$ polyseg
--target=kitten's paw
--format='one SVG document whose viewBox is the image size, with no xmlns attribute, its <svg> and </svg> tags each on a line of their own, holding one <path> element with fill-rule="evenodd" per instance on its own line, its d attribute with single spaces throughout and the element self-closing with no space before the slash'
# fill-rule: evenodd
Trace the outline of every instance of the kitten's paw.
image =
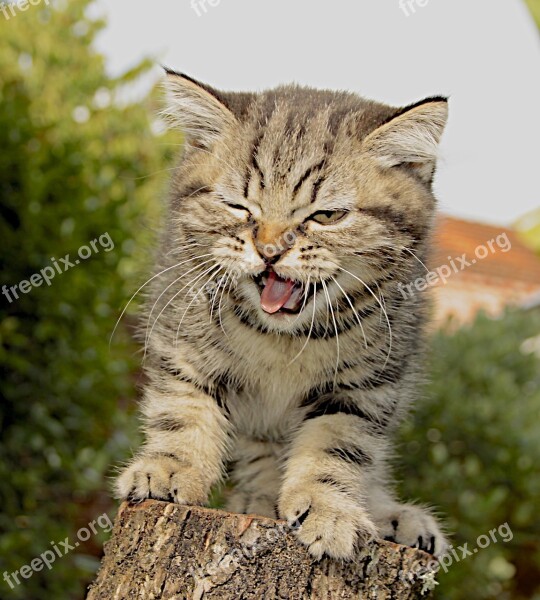
<svg viewBox="0 0 540 600">
<path fill-rule="evenodd" d="M 370 519 L 366 511 L 344 492 L 328 489 L 328 485 L 308 484 L 283 490 L 279 504 L 279 514 L 295 529 L 299 541 L 306 545 L 309 551 L 315 558 L 320 559 L 325 554 L 336 559 L 352 559 L 358 546 L 365 544 L 378 535 L 377 529 Z"/>
<path fill-rule="evenodd" d="M 162 456 L 146 457 L 142 456 L 134 461 L 130 466 L 125 469 L 116 481 L 116 491 L 119 498 L 126 499 L 132 502 L 140 502 L 146 499 L 154 499 L 168 501 L 183 504 L 202 504 L 206 502 L 208 494 L 208 489 L 196 472 L 181 461 L 169 456 Z"/>
<path fill-rule="evenodd" d="M 423 550 L 437 557 L 442 555 L 449 546 L 435 518 L 426 510 L 418 506 L 405 504 L 403 505 L 396 505 L 387 510 L 382 510 L 380 514 L 374 515 L 375 519 L 380 531 L 380 537 L 389 541 Z"/>
</svg>

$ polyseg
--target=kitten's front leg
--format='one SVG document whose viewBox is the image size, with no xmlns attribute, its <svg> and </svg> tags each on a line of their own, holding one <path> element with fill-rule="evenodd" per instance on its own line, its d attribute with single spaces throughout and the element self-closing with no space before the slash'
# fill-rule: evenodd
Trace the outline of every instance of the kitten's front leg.
<svg viewBox="0 0 540 600">
<path fill-rule="evenodd" d="M 318 559 L 324 554 L 339 559 L 352 558 L 357 547 L 377 536 L 378 532 L 367 511 L 365 504 L 365 492 L 377 468 L 377 461 L 384 453 L 384 439 L 373 434 L 370 426 L 359 416 L 344 412 L 335 412 L 335 414 L 322 414 L 306 420 L 293 441 L 291 446 L 279 502 L 279 514 L 291 524 L 300 524 L 297 533 L 299 540 L 308 546 L 310 553 Z"/>
<path fill-rule="evenodd" d="M 211 487 L 222 477 L 228 437 L 229 423 L 214 398 L 192 383 L 168 375 L 166 380 L 147 389 L 143 406 L 146 440 L 144 446 L 132 462 L 122 473 L 116 483 L 116 491 L 119 498 L 138 502 L 148 498 L 173 501 L 184 504 L 204 504 L 207 500 Z"/>
</svg>

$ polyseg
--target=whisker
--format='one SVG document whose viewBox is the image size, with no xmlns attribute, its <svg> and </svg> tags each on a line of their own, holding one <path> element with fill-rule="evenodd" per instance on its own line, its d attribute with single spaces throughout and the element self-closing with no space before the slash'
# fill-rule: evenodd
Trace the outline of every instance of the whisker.
<svg viewBox="0 0 540 600">
<path fill-rule="evenodd" d="M 375 285 L 377 288 L 378 294 L 381 304 L 384 308 L 386 311 L 385 300 L 384 302 L 384 297 L 378 283 L 376 282 L 375 281 Z M 381 310 L 380 315 L 379 324 L 382 324 L 382 312 Z"/>
<path fill-rule="evenodd" d="M 145 339 L 145 348 L 146 346 L 146 342 L 148 339 L 148 332 L 151 318 L 155 308 L 163 296 L 170 288 L 184 277 L 200 266 L 204 265 L 211 261 L 211 259 L 203 262 L 201 265 L 198 265 L 188 271 L 184 274 L 177 278 L 164 289 L 160 294 L 154 303 L 150 312 L 147 319 L 148 321 L 146 334 Z M 210 254 L 203 255 L 195 258 L 202 258 L 212 256 L 211 252 Z"/>
<path fill-rule="evenodd" d="M 325 331 L 324 335 L 326 336 L 328 333 L 329 328 L 330 324 L 330 314 L 328 302 L 326 304 L 326 318 Z"/>
<path fill-rule="evenodd" d="M 335 368 L 333 386 L 335 390 L 336 387 L 337 379 L 337 375 L 339 367 L 340 353 L 339 334 L 336 320 L 328 288 L 325 281 L 321 279 L 321 284 L 322 284 L 327 301 L 327 304 L 330 310 L 333 322 L 336 335 L 336 364 Z"/>
<path fill-rule="evenodd" d="M 226 280 L 224 285 L 222 291 L 219 303 L 218 304 L 218 314 L 220 326 L 222 330 L 226 337 L 230 339 L 229 336 L 225 330 L 223 323 L 222 316 L 222 304 L 226 287 L 227 287 L 231 273 L 227 270 L 226 275 Z"/>
<path fill-rule="evenodd" d="M 187 243 L 189 244 L 184 244 L 184 245 L 177 248 L 174 248 L 166 253 L 165 256 L 169 256 L 169 255 L 178 253 L 189 252 L 192 248 L 197 247 L 203 247 L 208 248 L 208 245 L 204 244 L 194 243 Z"/>
<path fill-rule="evenodd" d="M 138 181 L 150 178 L 150 177 L 163 173 L 176 170 L 179 168 L 176 166 L 174 167 L 170 167 L 162 169 L 159 170 L 148 174 L 143 176 L 133 178 L 129 177 L 122 176 L 121 179 L 128 181 Z"/>
<path fill-rule="evenodd" d="M 137 290 L 131 297 L 128 302 L 125 306 L 120 315 L 114 327 L 110 337 L 109 344 L 109 349 L 110 349 L 113 337 L 121 320 L 129 306 L 136 296 L 150 283 L 156 278 L 173 269 L 177 268 L 190 261 L 195 260 L 200 257 L 196 257 L 191 259 L 181 262 L 167 268 L 156 274 L 149 279 L 141 286 Z"/>
<path fill-rule="evenodd" d="M 223 282 L 224 275 L 222 275 L 216 278 L 216 285 L 214 290 L 212 294 L 212 298 L 210 314 L 210 322 L 212 322 L 215 308 L 215 303 L 216 303 L 220 287 L 222 286 Z M 216 274 L 217 277 L 223 268 L 227 272 L 224 266 Z"/>
<path fill-rule="evenodd" d="M 317 281 L 314 285 L 313 300 L 313 310 L 310 328 L 305 342 L 300 351 L 288 364 L 288 366 L 297 360 L 303 352 L 307 346 L 311 336 L 313 329 L 315 320 L 316 306 Z"/>
<path fill-rule="evenodd" d="M 339 288 L 343 294 L 350 306 L 357 319 L 359 325 L 361 329 L 364 340 L 364 344 L 366 349 L 368 348 L 367 340 L 364 328 L 360 318 L 349 296 L 338 282 L 336 278 L 332 276 L 332 278 L 335 283 Z"/>
<path fill-rule="evenodd" d="M 213 278 L 217 272 L 218 272 L 223 268 L 218 264 L 205 271 L 202 275 L 201 274 L 186 293 L 184 297 L 186 297 L 191 291 L 195 285 L 202 277 L 210 272 L 211 274 L 208 280 L 202 285 L 200 287 L 199 291 L 195 295 L 185 310 L 177 328 L 175 340 L 175 348 L 178 344 L 178 340 L 180 329 L 184 319 L 192 305 L 197 299 L 201 292 L 203 292 L 206 287 Z M 213 274 L 212 271 L 216 271 Z"/>
<path fill-rule="evenodd" d="M 418 263 L 425 269 L 429 275 L 430 271 L 423 261 L 410 249 L 404 246 L 401 248 L 406 251 L 413 256 Z"/>
<path fill-rule="evenodd" d="M 311 273 L 309 276 L 308 274 L 308 280 L 305 286 L 303 297 L 304 295 L 303 303 L 297 317 L 296 318 L 293 322 L 293 326 L 295 324 L 302 314 L 305 308 L 307 301 L 307 300 L 309 293 L 309 286 L 311 277 Z"/>
<path fill-rule="evenodd" d="M 376 295 L 366 283 L 361 279 L 349 271 L 341 267 L 337 267 L 341 270 L 347 273 L 354 278 L 360 282 L 370 293 L 378 303 L 385 316 L 388 328 L 389 336 L 389 348 L 387 356 L 384 364 L 383 369 L 385 368 L 391 355 L 393 339 L 391 326 L 387 311 L 386 310 L 379 299 Z"/>
<path fill-rule="evenodd" d="M 173 295 L 171 299 L 167 302 L 158 315 L 154 321 L 148 335 L 145 339 L 145 346 L 144 350 L 143 361 L 146 356 L 148 345 L 153 331 L 159 319 L 164 312 L 167 308 L 178 296 L 193 280 L 192 279 Z M 194 270 L 202 267 L 206 264 L 213 261 L 213 259 L 210 259 L 202 264 L 195 267 L 177 279 L 180 279 L 184 277 Z M 209 271 L 207 270 L 200 275 L 195 277 L 203 276 Z"/>
</svg>

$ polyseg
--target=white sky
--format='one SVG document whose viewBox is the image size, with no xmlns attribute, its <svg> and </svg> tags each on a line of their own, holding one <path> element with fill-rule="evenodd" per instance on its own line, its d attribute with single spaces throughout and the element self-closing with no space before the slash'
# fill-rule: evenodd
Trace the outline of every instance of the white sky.
<svg viewBox="0 0 540 600">
<path fill-rule="evenodd" d="M 352 90 L 371 98 L 395 104 L 407 104 L 429 95 L 444 94 L 451 96 L 451 118 L 442 146 L 442 161 L 435 186 L 443 212 L 492 223 L 508 223 L 540 205 L 539 177 L 540 103 L 540 36 L 522 0 L 409 0 L 416 12 L 402 10 L 398 0 L 193 0 L 201 16 L 192 7 L 192 0 L 156 0 L 136 3 L 132 0 L 97 0 L 98 9 L 108 17 L 109 27 L 98 39 L 98 49 L 107 55 L 109 72 L 116 74 L 149 54 L 160 62 L 225 90 L 260 89 L 292 81 L 320 87 Z"/>
</svg>

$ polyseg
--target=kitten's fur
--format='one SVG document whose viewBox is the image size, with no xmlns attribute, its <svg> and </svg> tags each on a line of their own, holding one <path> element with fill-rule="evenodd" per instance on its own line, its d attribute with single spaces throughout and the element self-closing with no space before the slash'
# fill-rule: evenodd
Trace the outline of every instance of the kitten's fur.
<svg viewBox="0 0 540 600">
<path fill-rule="evenodd" d="M 400 110 L 353 95 L 287 85 L 264 93 L 222 93 L 180 74 L 168 71 L 169 117 L 187 136 L 182 161 L 173 176 L 168 217 L 145 314 L 146 372 L 148 377 L 143 406 L 146 443 L 117 481 L 118 496 L 136 501 L 153 498 L 191 504 L 206 503 L 210 488 L 223 477 L 228 464 L 236 487 L 229 500 L 228 509 L 299 521 L 298 537 L 315 557 L 351 558 L 357 545 L 376 535 L 441 554 L 446 543 L 434 518 L 419 506 L 398 503 L 389 488 L 387 465 L 393 432 L 417 393 L 426 303 L 421 293 L 404 298 L 397 288 L 421 275 L 435 206 L 431 188 L 438 144 L 447 119 L 447 99 L 436 97 Z M 279 276 L 310 284 L 300 314 L 269 314 L 261 308 L 260 289 L 253 279 L 267 269 L 267 261 Z M 323 224 L 310 219 L 318 211 Z"/>
</svg>

